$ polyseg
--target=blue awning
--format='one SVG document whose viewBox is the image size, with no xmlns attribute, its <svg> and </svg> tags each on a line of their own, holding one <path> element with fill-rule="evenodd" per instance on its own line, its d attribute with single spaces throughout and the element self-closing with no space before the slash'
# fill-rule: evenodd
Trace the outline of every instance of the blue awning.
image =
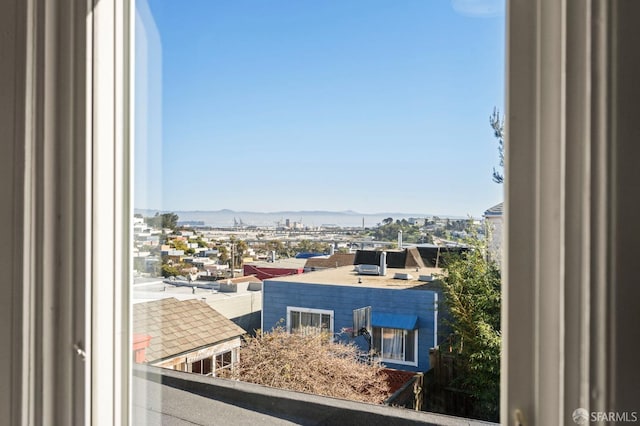
<svg viewBox="0 0 640 426">
<path fill-rule="evenodd" d="M 372 326 L 374 327 L 391 328 L 408 330 L 412 330 L 416 329 L 418 319 L 417 315 L 381 313 L 372 312 Z"/>
</svg>

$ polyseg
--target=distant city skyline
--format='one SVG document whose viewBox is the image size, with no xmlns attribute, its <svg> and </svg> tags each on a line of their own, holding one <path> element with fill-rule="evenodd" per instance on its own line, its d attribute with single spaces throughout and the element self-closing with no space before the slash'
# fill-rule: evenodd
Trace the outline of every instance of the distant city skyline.
<svg viewBox="0 0 640 426">
<path fill-rule="evenodd" d="M 226 209 L 214 211 L 191 211 L 171 210 L 167 211 L 150 209 L 135 209 L 134 213 L 140 214 L 145 217 L 150 217 L 158 213 L 173 213 L 177 214 L 179 222 L 200 222 L 204 225 L 219 227 L 247 227 L 254 226 L 263 227 L 284 226 L 288 222 L 292 224 L 296 223 L 306 227 L 316 227 L 329 225 L 343 227 L 375 227 L 391 216 L 392 220 L 410 219 L 416 219 L 420 221 L 435 216 L 453 219 L 467 219 L 469 216 L 448 215 L 444 214 L 436 215 L 426 212 L 382 212 L 368 213 L 349 211 L 272 211 L 268 212 L 238 211 Z M 475 215 L 475 220 L 481 217 Z"/>
<path fill-rule="evenodd" d="M 287 0 L 261 2 L 253 0 L 172 2 L 167 0 L 140 1 L 136 35 L 136 89 L 135 208 L 190 211 L 229 209 L 239 211 L 266 212 L 289 210 L 355 211 L 365 214 L 393 211 L 423 212 L 438 215 L 477 216 L 502 199 L 503 186 L 491 182 L 491 170 L 498 165 L 497 144 L 488 121 L 493 108 L 504 109 L 504 2 L 493 0 L 406 1 L 352 0 L 314 2 Z"/>
</svg>

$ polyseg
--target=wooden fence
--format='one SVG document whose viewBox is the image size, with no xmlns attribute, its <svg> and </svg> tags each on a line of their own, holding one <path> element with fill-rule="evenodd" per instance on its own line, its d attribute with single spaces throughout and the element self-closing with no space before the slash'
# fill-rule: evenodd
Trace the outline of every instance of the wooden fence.
<svg viewBox="0 0 640 426">
<path fill-rule="evenodd" d="M 409 379 L 406 378 L 407 372 L 398 372 L 391 370 L 385 370 L 384 372 L 388 377 L 388 381 L 391 383 L 399 383 L 399 387 L 392 385 L 392 389 L 396 389 L 394 393 L 388 398 L 384 402 L 385 405 L 396 406 L 421 411 L 423 406 L 423 399 L 424 395 L 423 390 L 423 373 L 409 373 Z M 395 377 L 396 373 L 404 373 L 402 377 Z"/>
<path fill-rule="evenodd" d="M 471 417 L 473 409 L 473 400 L 469 393 L 455 387 L 455 382 L 458 372 L 458 358 L 455 353 L 449 352 L 444 352 L 438 349 L 430 349 L 430 364 L 432 368 L 425 374 L 424 381 L 425 395 L 424 399 L 423 410 L 463 417 Z"/>
</svg>

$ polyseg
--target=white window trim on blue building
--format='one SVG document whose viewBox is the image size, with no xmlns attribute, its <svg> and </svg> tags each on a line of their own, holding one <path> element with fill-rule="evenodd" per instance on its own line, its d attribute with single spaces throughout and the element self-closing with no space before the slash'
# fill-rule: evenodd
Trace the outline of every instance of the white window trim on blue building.
<svg viewBox="0 0 640 426">
<path fill-rule="evenodd" d="M 371 306 L 366 306 L 366 307 L 355 309 L 353 311 L 353 320 L 352 335 L 355 337 L 361 334 L 360 330 L 364 328 L 370 334 L 372 334 L 371 320 L 372 310 Z"/>
<path fill-rule="evenodd" d="M 395 329 L 380 327 L 375 327 L 374 325 L 372 339 L 374 348 L 380 355 L 380 362 L 401 365 L 418 366 L 418 329 L 413 330 Z M 403 339 L 402 352 L 403 359 L 389 358 L 385 357 L 385 353 L 389 352 L 385 350 L 384 341 L 381 336 L 383 335 L 385 330 L 395 330 L 403 332 Z M 413 333 L 413 340 L 414 338 L 413 346 L 414 350 L 413 357 L 414 361 L 406 361 L 406 343 L 409 333 Z M 380 330 L 380 336 L 379 340 L 376 340 L 377 330 Z"/>
<path fill-rule="evenodd" d="M 334 310 L 329 310 L 319 309 L 300 307 L 294 307 L 288 306 L 287 309 L 286 323 L 287 331 L 290 332 L 292 331 L 292 312 L 307 313 L 323 315 L 329 315 L 330 319 L 330 327 L 327 331 L 331 334 L 333 334 L 334 326 Z"/>
</svg>

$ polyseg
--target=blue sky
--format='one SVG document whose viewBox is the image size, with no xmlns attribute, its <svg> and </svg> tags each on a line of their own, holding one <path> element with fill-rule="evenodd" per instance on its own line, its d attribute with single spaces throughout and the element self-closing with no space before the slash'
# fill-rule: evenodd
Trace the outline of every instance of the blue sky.
<svg viewBox="0 0 640 426">
<path fill-rule="evenodd" d="M 502 1 L 490 0 L 194 0 L 187 1 L 148 0 L 155 27 L 143 10 L 137 35 L 137 105 L 148 104 L 137 120 L 135 206 L 141 208 L 176 210 L 216 210 L 224 208 L 251 211 L 310 210 L 353 210 L 365 213 L 392 211 L 477 216 L 502 199 L 502 186 L 491 182 L 491 170 L 498 162 L 496 144 L 488 120 L 494 106 L 504 110 L 504 13 Z"/>
</svg>

